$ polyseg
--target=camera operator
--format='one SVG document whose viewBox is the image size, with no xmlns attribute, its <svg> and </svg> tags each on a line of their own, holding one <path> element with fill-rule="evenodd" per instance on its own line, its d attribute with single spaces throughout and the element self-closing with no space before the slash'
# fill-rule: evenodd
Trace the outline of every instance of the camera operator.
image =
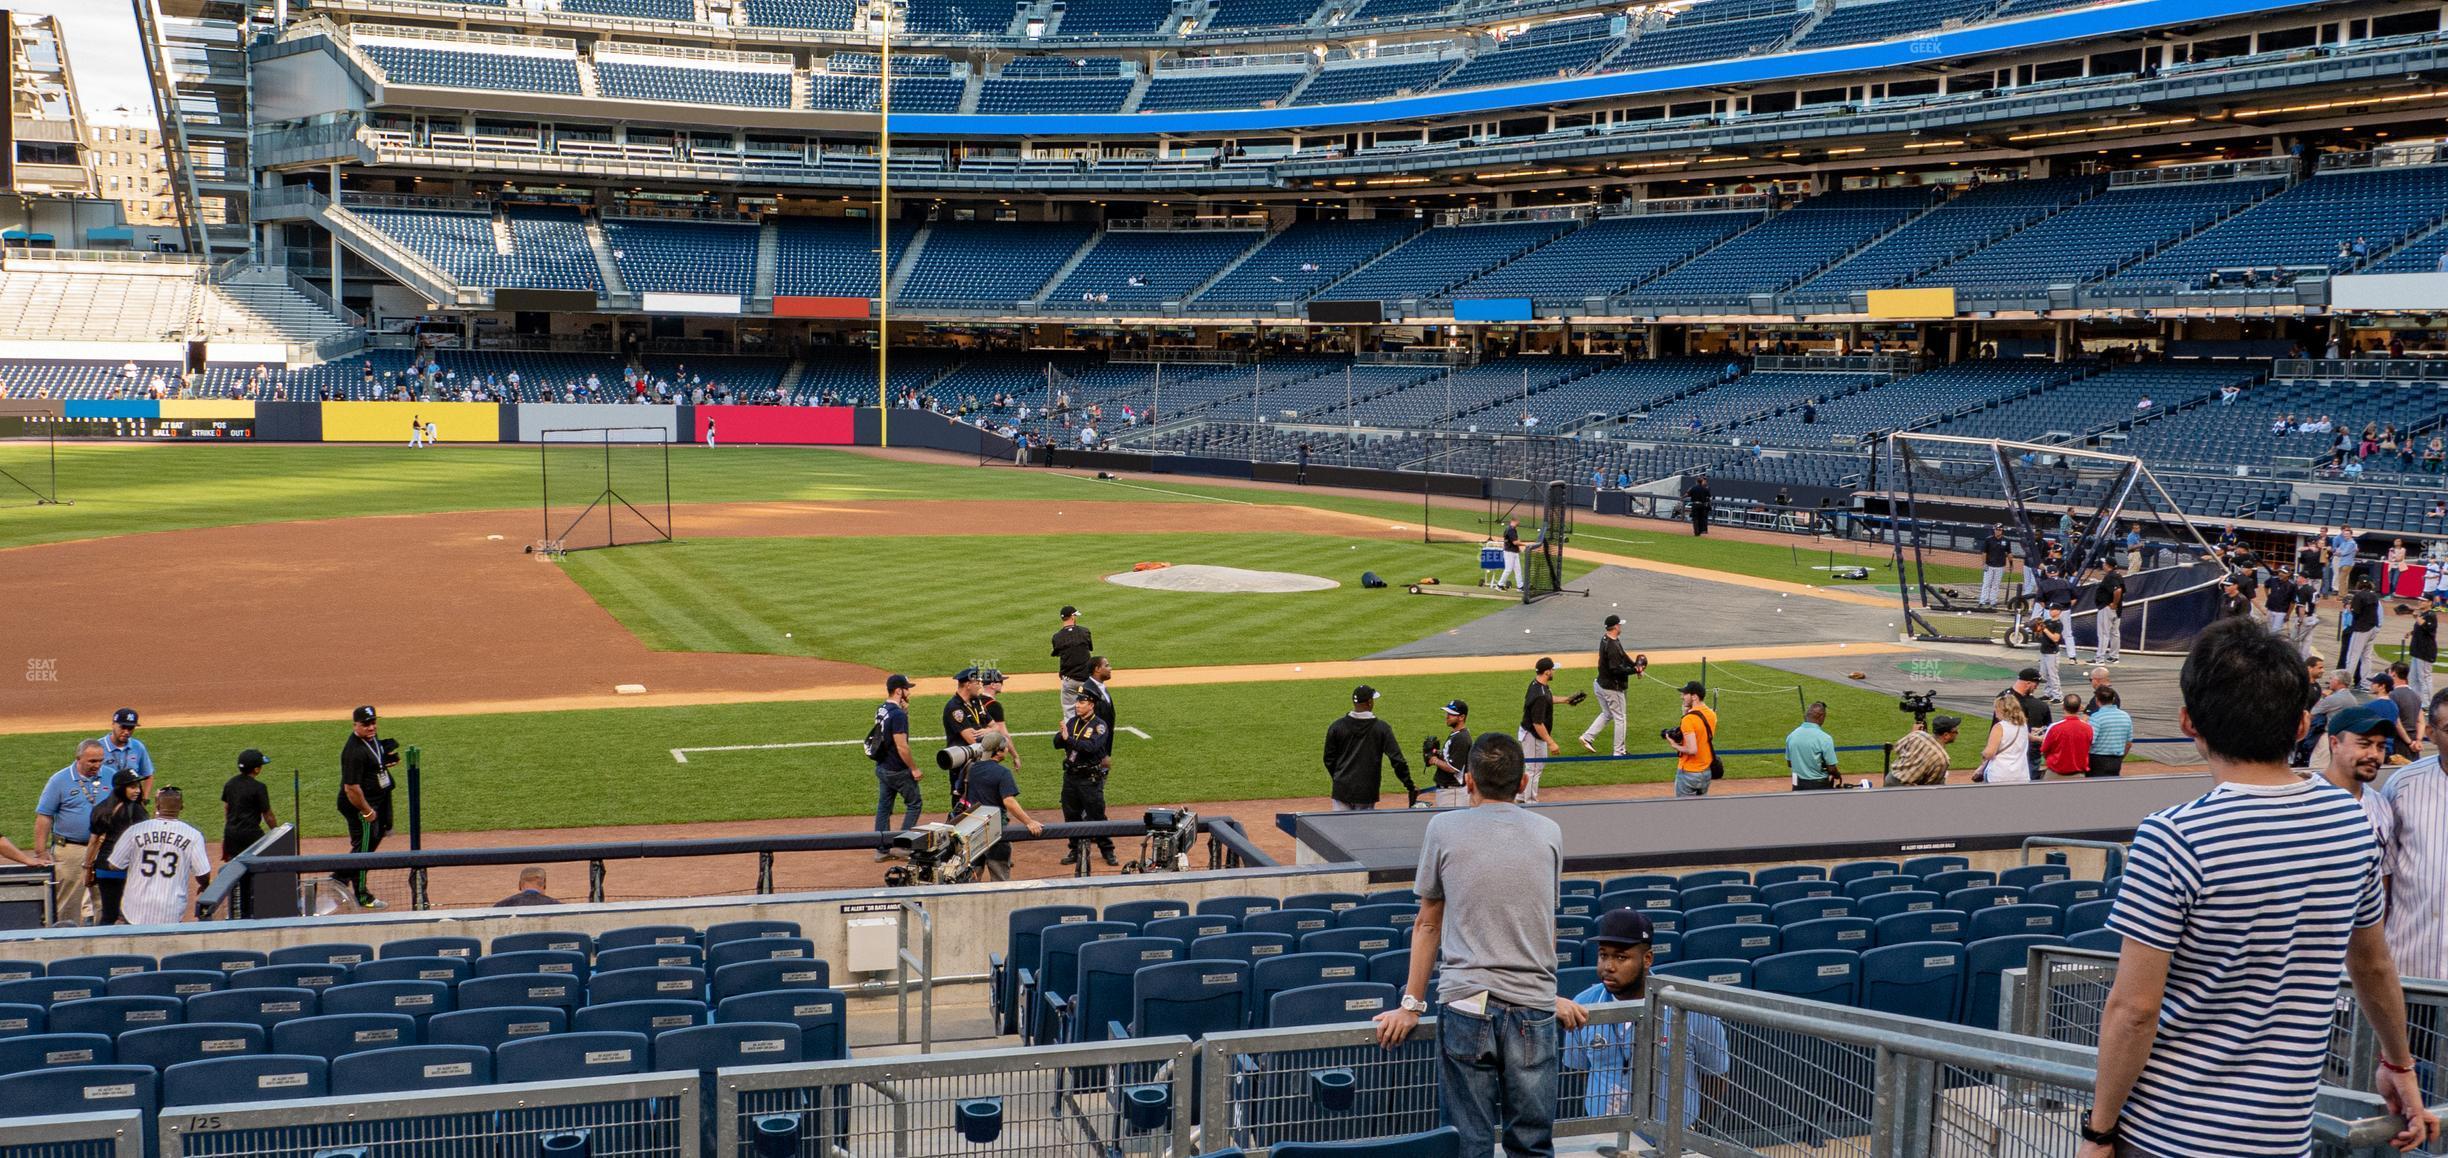
<svg viewBox="0 0 2448 1158">
<path fill-rule="evenodd" d="M 1054 746 L 1064 752 L 1060 803 L 1065 822 L 1107 820 L 1103 786 L 1110 769 L 1111 727 L 1096 713 L 1097 699 L 1084 691 L 1073 700 L 1073 714 L 1067 718 L 1053 739 Z M 1110 838 L 1093 838 L 1106 865 L 1119 867 Z M 1071 865 L 1078 863 L 1086 840 L 1074 840 L 1060 864 Z"/>
<path fill-rule="evenodd" d="M 1007 824 L 1016 822 L 1034 835 L 1043 835 L 1043 825 L 1033 820 L 1019 802 L 1019 787 L 1010 769 L 998 760 L 1010 753 L 1010 743 L 1002 732 L 986 732 L 979 742 L 984 758 L 968 766 L 963 777 L 965 795 L 959 799 L 964 810 L 994 808 L 1000 810 Z M 978 869 L 989 879 L 1000 881 L 1011 879 L 1011 854 L 1009 841 L 999 841 L 979 858 Z"/>
<path fill-rule="evenodd" d="M 1473 739 L 1468 727 L 1468 704 L 1456 698 L 1443 706 L 1448 731 L 1441 746 L 1436 738 L 1426 738 L 1423 742 L 1424 762 L 1434 773 L 1431 803 L 1436 808 L 1466 807 L 1468 803 L 1462 779 Z"/>
<path fill-rule="evenodd" d="M 1930 717 L 1926 725 L 1917 720 L 1912 730 L 1894 744 L 1889 769 L 1883 780 L 1884 787 L 1945 785 L 1952 762 L 1948 747 L 1960 734 L 1961 720 L 1951 714 Z"/>
<path fill-rule="evenodd" d="M 1702 797 L 1708 793 L 1712 780 L 1722 773 L 1714 747 L 1714 731 L 1717 721 L 1715 711 L 1705 703 L 1706 688 L 1695 679 L 1681 687 L 1682 714 L 1677 725 L 1660 733 L 1678 752 L 1677 769 L 1674 781 L 1674 795 L 1678 797 Z"/>
</svg>

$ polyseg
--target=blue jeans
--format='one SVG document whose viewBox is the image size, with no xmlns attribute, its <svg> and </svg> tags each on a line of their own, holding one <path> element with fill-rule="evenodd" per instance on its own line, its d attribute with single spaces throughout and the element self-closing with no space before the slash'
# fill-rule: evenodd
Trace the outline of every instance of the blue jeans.
<svg viewBox="0 0 2448 1158">
<path fill-rule="evenodd" d="M 1553 1155 L 1552 1132 L 1557 1105 L 1559 1072 L 1558 1029 L 1553 1008 L 1533 1009 L 1502 1005 L 1490 999 L 1485 1016 L 1474 1016 L 1442 1004 L 1437 1011 L 1439 1057 L 1438 1088 L 1442 1119 L 1461 1133 L 1463 1154 L 1475 1158 L 1487 1155 L 1497 1142 L 1499 1123 L 1506 1155 Z"/>
<path fill-rule="evenodd" d="M 889 770 L 878 764 L 874 769 L 879 789 L 873 828 L 879 833 L 899 831 L 887 828 L 894 799 L 897 795 L 906 806 L 900 830 L 912 829 L 917 825 L 922 807 L 920 785 L 914 774 L 907 770 Z"/>
</svg>

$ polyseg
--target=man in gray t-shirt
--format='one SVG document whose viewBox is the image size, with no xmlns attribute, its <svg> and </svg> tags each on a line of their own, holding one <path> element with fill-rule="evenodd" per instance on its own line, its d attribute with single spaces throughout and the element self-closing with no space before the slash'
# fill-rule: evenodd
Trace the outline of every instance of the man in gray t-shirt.
<svg viewBox="0 0 2448 1158">
<path fill-rule="evenodd" d="M 1471 807 L 1441 813 L 1428 824 L 1413 884 L 1422 904 L 1414 928 L 1402 1007 L 1377 1017 L 1381 1045 L 1394 1049 L 1416 1029 L 1432 967 L 1438 974 L 1439 1105 L 1443 1121 L 1461 1132 L 1463 1153 L 1483 1156 L 1497 1146 L 1499 1126 L 1508 1155 L 1552 1155 L 1552 1128 L 1558 1093 L 1558 1029 L 1577 1029 L 1587 1021 L 1582 1007 L 1556 994 L 1554 913 L 1562 857 L 1560 829 L 1554 822 L 1511 802 L 1522 784 L 1524 765 L 1521 744 L 1511 736 L 1489 732 L 1473 743 L 1464 779 Z"/>
</svg>

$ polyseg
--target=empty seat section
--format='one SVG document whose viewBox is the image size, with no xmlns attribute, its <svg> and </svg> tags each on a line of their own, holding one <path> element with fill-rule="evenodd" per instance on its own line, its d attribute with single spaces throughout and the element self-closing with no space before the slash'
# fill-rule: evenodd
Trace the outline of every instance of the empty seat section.
<svg viewBox="0 0 2448 1158">
<path fill-rule="evenodd" d="M 1842 44 L 1889 40 L 1918 31 L 1939 28 L 1950 23 L 1976 20 L 1997 5 L 1997 0 L 1872 0 L 1868 2 L 1837 6 L 1795 44 L 1797 50 Z"/>
<path fill-rule="evenodd" d="M 604 97 L 682 104 L 786 109 L 792 105 L 793 74 L 786 64 L 782 67 L 731 60 L 684 61 L 676 59 L 607 58 L 599 53 L 595 62 L 599 90 Z"/>
<path fill-rule="evenodd" d="M 1606 71 L 1613 72 L 1666 67 L 1742 56 L 1770 48 L 1785 40 L 1803 18 L 1788 5 L 1785 12 L 1733 21 L 1695 23 L 1686 17 L 1648 26 L 1607 64 Z"/>
<path fill-rule="evenodd" d="M 1214 11 L 1203 27 L 1214 29 L 1233 29 L 1295 26 L 1307 23 L 1318 9 L 1318 0 L 1218 0 Z"/>
<path fill-rule="evenodd" d="M 1093 235 L 1092 226 L 1035 222 L 1025 226 L 972 223 L 938 223 L 929 228 L 927 241 L 895 299 L 915 304 L 970 305 L 1005 308 L 1034 297 L 1060 267 Z"/>
<path fill-rule="evenodd" d="M 853 28 L 856 6 L 853 0 L 741 0 L 738 10 L 749 24 L 771 27 L 847 30 Z"/>
<path fill-rule="evenodd" d="M 759 229 L 753 225 L 704 222 L 677 222 L 636 219 L 606 219 L 602 227 L 623 281 L 635 292 L 656 292 L 748 295 L 754 287 Z"/>
<path fill-rule="evenodd" d="M 1208 68 L 1156 72 L 1136 109 L 1140 112 L 1273 107 L 1307 74 L 1295 71 L 1263 71 L 1244 69 Z"/>
<path fill-rule="evenodd" d="M 968 88 L 968 79 L 954 76 L 950 58 L 920 54 L 895 54 L 890 97 L 895 112 L 948 113 L 958 112 Z M 883 98 L 881 58 L 873 54 L 837 53 L 823 61 L 823 70 L 810 74 L 810 104 L 811 108 L 862 111 L 878 111 Z"/>
<path fill-rule="evenodd" d="M 2372 254 L 2383 253 L 2407 237 L 2439 225 L 2448 212 L 2448 166 L 2434 164 L 2329 172 L 2300 183 L 2118 273 L 2111 282 L 2119 286 L 2200 289 L 2219 271 L 2253 270 L 2265 285 L 2271 275 L 2299 276 L 2351 270 L 2355 259 L 2339 252 L 2342 243 L 2363 238 Z M 2219 284 L 2234 285 L 2238 279 L 2223 276 Z"/>
<path fill-rule="evenodd" d="M 1292 102 L 1297 106 L 1360 103 L 1426 90 L 1456 67 L 1457 60 L 1449 58 L 1399 59 L 1389 63 L 1369 63 L 1324 67 Z"/>
<path fill-rule="evenodd" d="M 1436 85 L 1441 91 L 1573 76 L 1589 69 L 1621 42 L 1612 35 L 1606 16 L 1562 21 L 1530 29 L 1472 58 Z"/>
<path fill-rule="evenodd" d="M 1525 297 L 1553 302 L 1620 293 L 1761 220 L 1757 213 L 1709 213 L 1701 214 L 1661 214 L 1601 219 L 1454 289 L 1456 298 Z"/>
<path fill-rule="evenodd" d="M 370 39 L 356 41 L 356 46 L 395 84 L 547 94 L 580 95 L 581 88 L 574 51 L 495 50 L 475 45 L 440 47 L 430 42 L 414 44 Z"/>
<path fill-rule="evenodd" d="M 2037 293 L 2052 285 L 2085 282 L 2104 276 L 2140 257 L 2164 248 L 2279 189 L 2278 181 L 2245 180 L 2113 188 L 2003 239 L 1915 277 L 1909 284 L 1952 287 L 1967 298 L 1997 298 Z"/>
<path fill-rule="evenodd" d="M 1121 110 L 1136 82 L 1121 74 L 1119 60 L 1089 58 L 1021 57 L 1008 62 L 1000 73 L 982 80 L 977 111 L 985 114 L 1113 113 Z"/>
<path fill-rule="evenodd" d="M 573 13 L 688 22 L 699 19 L 696 0 L 560 0 L 560 11 Z"/>
<path fill-rule="evenodd" d="M 1516 222 L 1496 224 L 1434 227 L 1418 235 L 1348 277 L 1322 290 L 1318 296 L 1333 299 L 1433 299 L 1480 274 L 1542 246 L 1567 232 L 1571 223 L 1547 222 Z"/>
<path fill-rule="evenodd" d="M 1797 204 L 1633 290 L 1633 300 L 1657 304 L 1742 304 L 1754 295 L 1779 292 L 1847 256 L 1927 207 L 1933 194 L 1925 189 L 1843 191 L 1819 195 Z"/>
<path fill-rule="evenodd" d="M 1123 36 L 1144 35 L 1154 32 L 1168 20 L 1172 8 L 1161 0 L 1056 0 L 1054 10 L 1062 14 L 1053 28 L 1054 33 L 1068 37 Z"/>
<path fill-rule="evenodd" d="M 1102 233 L 1073 270 L 1045 294 L 1046 307 L 1108 310 L 1125 306 L 1150 307 L 1179 300 L 1220 271 L 1224 265 L 1262 239 L 1259 232 L 1230 230 L 1182 230 L 1138 231 L 1109 229 Z"/>
<path fill-rule="evenodd" d="M 1207 307 L 1259 306 L 1303 299 L 1420 231 L 1419 221 L 1402 218 L 1380 218 L 1355 221 L 1314 221 L 1297 223 L 1274 235 L 1194 300 Z"/>
<path fill-rule="evenodd" d="M 1851 292 L 1899 285 L 1912 276 L 2014 232 L 2099 192 L 2099 181 L 2088 176 L 2039 180 L 1996 182 L 1963 191 L 1908 224 L 1794 288 L 1794 295 L 1801 300 L 1835 302 L 1848 300 Z"/>
</svg>

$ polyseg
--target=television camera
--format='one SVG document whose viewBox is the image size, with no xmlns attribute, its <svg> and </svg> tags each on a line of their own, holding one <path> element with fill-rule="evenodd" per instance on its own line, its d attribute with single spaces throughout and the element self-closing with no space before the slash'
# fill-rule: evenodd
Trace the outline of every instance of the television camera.
<svg viewBox="0 0 2448 1158">
<path fill-rule="evenodd" d="M 1199 817 L 1187 808 L 1150 808 L 1143 814 L 1145 830 L 1140 858 L 1123 863 L 1122 873 L 1142 873 L 1188 871 L 1189 866 L 1188 854 L 1195 845 L 1199 829 Z"/>
<path fill-rule="evenodd" d="M 887 887 L 964 883 L 972 878 L 980 859 L 1003 838 L 1003 818 L 999 808 L 977 808 L 946 823 L 936 821 L 894 835 L 886 855 L 906 862 L 888 867 L 884 880 Z"/>
<path fill-rule="evenodd" d="M 1901 693 L 1897 706 L 1901 711 L 1913 714 L 1917 725 L 1926 726 L 1929 716 L 1937 710 L 1935 690 L 1929 691 Z"/>
</svg>

